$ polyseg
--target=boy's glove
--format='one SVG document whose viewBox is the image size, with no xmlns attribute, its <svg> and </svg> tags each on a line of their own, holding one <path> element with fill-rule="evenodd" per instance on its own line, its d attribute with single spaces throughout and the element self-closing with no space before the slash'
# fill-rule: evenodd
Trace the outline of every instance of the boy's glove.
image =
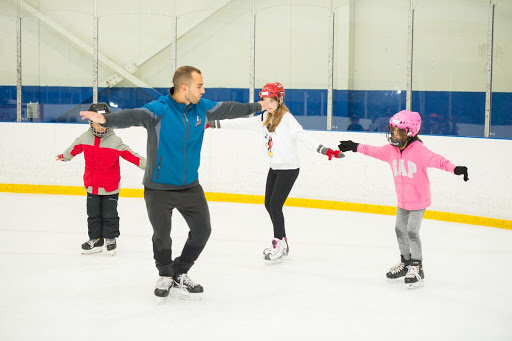
<svg viewBox="0 0 512 341">
<path fill-rule="evenodd" d="M 343 158 L 345 155 L 338 150 L 335 151 L 329 148 L 322 146 L 324 145 L 319 145 L 318 149 L 317 147 L 317 152 L 327 156 L 330 161 L 333 157 L 338 158 Z"/>
<path fill-rule="evenodd" d="M 350 140 L 346 141 L 340 141 L 340 143 L 338 146 L 339 149 L 343 152 L 350 151 L 357 152 L 358 143 L 356 143 Z"/>
<path fill-rule="evenodd" d="M 60 154 L 56 156 L 56 160 L 59 161 L 67 161 L 64 159 L 64 155 L 62 154 Z"/>
<path fill-rule="evenodd" d="M 468 175 L 468 171 L 467 167 L 463 166 L 456 166 L 454 170 L 454 174 L 459 175 L 464 175 L 463 179 L 467 182 L 469 180 Z"/>
</svg>

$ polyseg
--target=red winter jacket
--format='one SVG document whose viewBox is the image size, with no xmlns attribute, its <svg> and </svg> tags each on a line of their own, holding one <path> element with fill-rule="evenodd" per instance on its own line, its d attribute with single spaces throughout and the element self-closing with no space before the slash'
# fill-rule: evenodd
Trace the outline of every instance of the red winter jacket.
<svg viewBox="0 0 512 341">
<path fill-rule="evenodd" d="M 141 169 L 145 169 L 146 163 L 146 159 L 137 154 L 124 144 L 120 137 L 116 136 L 112 129 L 104 136 L 100 138 L 94 135 L 90 129 L 76 139 L 70 147 L 63 153 L 64 161 L 69 161 L 79 154 L 84 152 L 85 165 L 84 180 L 84 186 L 88 193 L 103 195 L 118 193 L 120 190 L 120 169 L 119 156 L 136 165 Z"/>
</svg>

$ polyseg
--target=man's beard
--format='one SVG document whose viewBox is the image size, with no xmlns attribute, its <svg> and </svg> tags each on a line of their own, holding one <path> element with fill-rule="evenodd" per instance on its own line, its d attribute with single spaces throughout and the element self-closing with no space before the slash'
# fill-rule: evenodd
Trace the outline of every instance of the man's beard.
<svg viewBox="0 0 512 341">
<path fill-rule="evenodd" d="M 199 98 L 198 97 L 194 97 L 190 96 L 191 97 L 187 97 L 187 101 L 191 103 L 192 104 L 197 104 L 199 102 Z"/>
</svg>

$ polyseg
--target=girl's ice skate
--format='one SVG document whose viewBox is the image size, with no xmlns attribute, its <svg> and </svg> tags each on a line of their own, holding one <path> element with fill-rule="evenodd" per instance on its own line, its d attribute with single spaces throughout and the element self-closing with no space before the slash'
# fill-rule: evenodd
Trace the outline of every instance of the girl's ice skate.
<svg viewBox="0 0 512 341">
<path fill-rule="evenodd" d="M 159 303 L 166 299 L 169 295 L 171 289 L 173 285 L 173 279 L 172 277 L 160 276 L 155 286 L 154 294 L 157 298 L 157 303 Z"/>
<path fill-rule="evenodd" d="M 286 247 L 285 248 L 283 251 L 282 258 L 284 260 L 290 259 L 289 258 L 289 246 L 288 242 L 287 237 L 283 237 L 282 241 Z M 263 256 L 264 260 L 265 258 L 268 254 L 272 253 L 273 248 L 274 248 L 272 244 L 272 247 L 266 248 L 263 251 Z"/>
<path fill-rule="evenodd" d="M 409 289 L 421 287 L 425 284 L 423 282 L 424 278 L 424 274 L 422 266 L 422 262 L 418 260 L 411 260 L 408 271 L 405 277 L 404 281 L 406 285 Z"/>
<path fill-rule="evenodd" d="M 286 238 L 284 238 L 281 240 L 277 238 L 273 238 L 272 243 L 272 248 L 268 248 L 264 250 L 264 258 L 266 264 L 272 264 L 281 263 L 284 259 L 288 257 L 288 250 L 289 250 Z"/>
<path fill-rule="evenodd" d="M 90 254 L 102 252 L 103 250 L 104 241 L 103 238 L 99 238 L 95 239 L 91 239 L 88 241 L 82 244 L 82 249 L 81 253 L 84 254 Z"/>
<path fill-rule="evenodd" d="M 399 263 L 392 267 L 390 269 L 386 274 L 386 277 L 390 280 L 394 280 L 399 279 L 403 277 L 407 274 L 409 268 L 410 260 L 405 260 L 403 256 L 401 254 L 401 260 Z"/>
<path fill-rule="evenodd" d="M 186 273 L 181 273 L 183 274 L 178 274 L 174 276 L 174 283 L 172 289 L 172 296 L 176 297 L 180 299 L 191 300 L 202 300 L 204 291 L 202 286 L 194 282 L 190 279 Z"/>
</svg>

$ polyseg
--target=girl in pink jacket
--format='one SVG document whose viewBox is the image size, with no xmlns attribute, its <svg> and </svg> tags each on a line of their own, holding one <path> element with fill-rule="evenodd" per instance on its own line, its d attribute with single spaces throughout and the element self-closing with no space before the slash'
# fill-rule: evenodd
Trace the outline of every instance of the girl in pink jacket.
<svg viewBox="0 0 512 341">
<path fill-rule="evenodd" d="M 402 110 L 390 118 L 387 137 L 390 144 L 378 147 L 361 144 L 350 141 L 340 141 L 339 149 L 343 152 L 348 151 L 359 152 L 364 154 L 389 163 L 393 173 L 398 202 L 395 230 L 401 255 L 401 260 L 397 265 L 392 267 L 386 275 L 388 279 L 399 279 L 405 276 L 405 284 L 410 288 L 419 287 L 423 285 L 424 274 L 422 264 L 422 252 L 419 231 L 425 210 L 431 205 L 430 184 L 426 168 L 438 168 L 459 175 L 464 175 L 464 181 L 468 181 L 468 172 L 466 166 L 456 166 L 445 158 L 429 150 L 418 137 L 421 124 L 421 118 L 419 113 L 406 110 Z"/>
</svg>

